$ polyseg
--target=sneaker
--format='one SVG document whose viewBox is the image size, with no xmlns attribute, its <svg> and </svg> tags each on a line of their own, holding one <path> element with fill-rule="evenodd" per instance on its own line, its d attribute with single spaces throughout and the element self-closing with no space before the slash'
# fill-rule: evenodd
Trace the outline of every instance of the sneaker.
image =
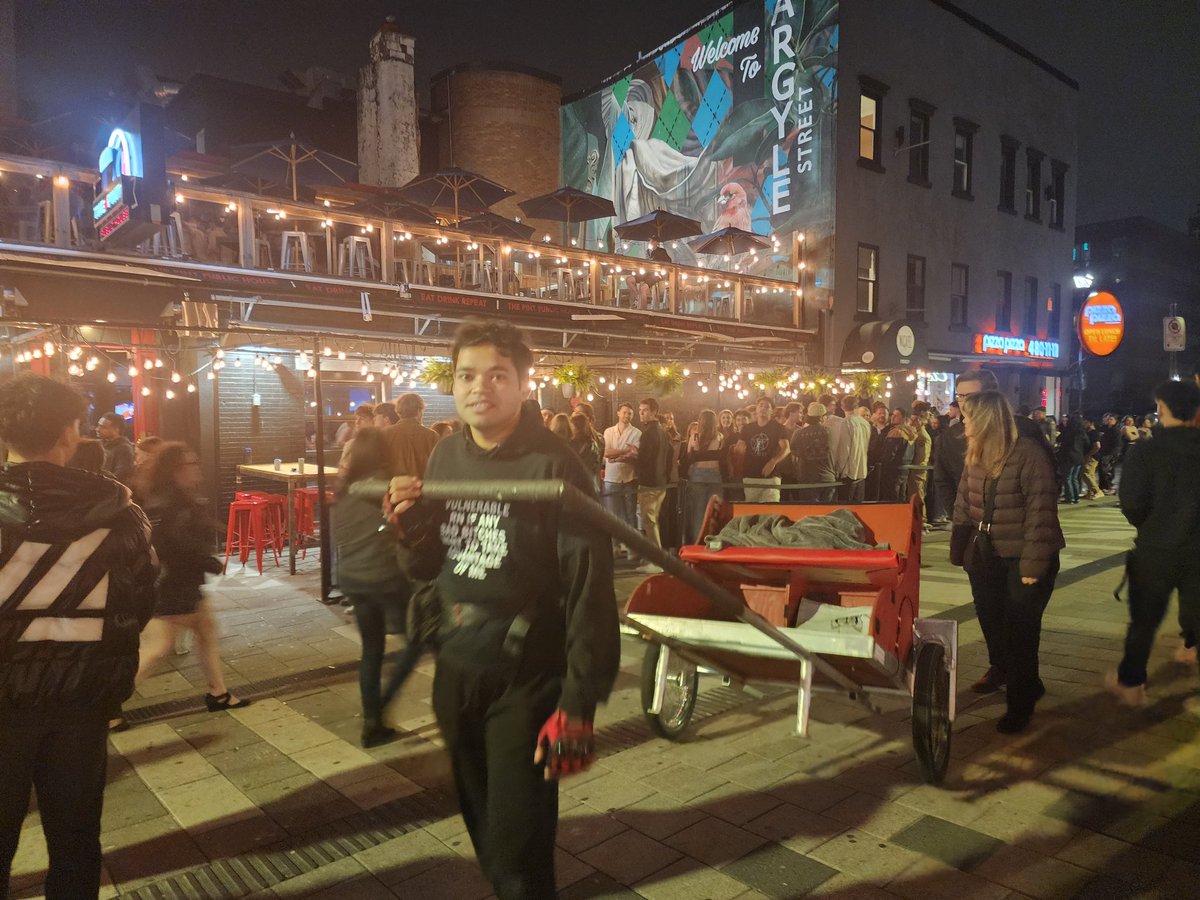
<svg viewBox="0 0 1200 900">
<path fill-rule="evenodd" d="M 986 673 L 979 679 L 971 685 L 971 691 L 975 693 L 982 694 L 994 693 L 1004 688 L 1006 681 L 1006 676 L 995 667 L 989 667 Z"/>
<path fill-rule="evenodd" d="M 1022 732 L 1029 724 L 1035 711 L 1031 708 L 1026 711 L 1009 710 L 996 722 L 996 732 L 1003 734 L 1014 734 Z"/>
<path fill-rule="evenodd" d="M 650 562 L 646 562 L 636 568 L 635 571 L 642 574 L 656 574 L 661 573 L 664 571 L 662 567 Z"/>
<path fill-rule="evenodd" d="M 1185 644 L 1181 644 L 1174 654 L 1174 661 L 1181 664 L 1193 665 L 1197 665 L 1198 659 L 1198 648 L 1194 646 L 1189 648 Z"/>
<path fill-rule="evenodd" d="M 1117 672 L 1113 670 L 1106 673 L 1104 681 L 1106 690 L 1113 695 L 1120 705 L 1133 708 L 1144 706 L 1147 701 L 1145 685 L 1127 686 L 1120 683 L 1118 677 Z"/>
</svg>

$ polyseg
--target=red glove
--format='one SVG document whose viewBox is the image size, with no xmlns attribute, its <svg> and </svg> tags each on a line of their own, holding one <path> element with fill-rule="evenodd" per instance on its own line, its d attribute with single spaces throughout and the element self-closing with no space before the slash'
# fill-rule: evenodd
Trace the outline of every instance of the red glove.
<svg viewBox="0 0 1200 900">
<path fill-rule="evenodd" d="M 589 768 L 595 757 L 595 748 L 592 722 L 578 719 L 570 719 L 564 711 L 558 710 L 548 719 L 539 732 L 534 759 L 535 765 L 545 763 L 545 779 L 549 780 L 582 772 Z"/>
</svg>

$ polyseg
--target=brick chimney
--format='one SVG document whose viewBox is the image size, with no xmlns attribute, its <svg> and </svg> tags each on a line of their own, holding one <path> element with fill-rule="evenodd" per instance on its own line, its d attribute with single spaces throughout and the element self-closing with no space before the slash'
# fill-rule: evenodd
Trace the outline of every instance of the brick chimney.
<svg viewBox="0 0 1200 900">
<path fill-rule="evenodd" d="M 419 173 L 419 137 L 414 68 L 414 38 L 401 33 L 393 17 L 389 17 L 369 45 L 370 62 L 360 69 L 358 91 L 358 144 L 359 178 L 362 183 L 390 187 L 400 187 Z"/>
</svg>

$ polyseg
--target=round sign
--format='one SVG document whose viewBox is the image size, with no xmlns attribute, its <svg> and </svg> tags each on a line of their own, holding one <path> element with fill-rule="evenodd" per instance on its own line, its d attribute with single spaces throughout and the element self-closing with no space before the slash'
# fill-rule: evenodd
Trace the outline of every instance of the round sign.
<svg viewBox="0 0 1200 900">
<path fill-rule="evenodd" d="M 1125 324 L 1123 311 L 1117 298 L 1110 293 L 1100 292 L 1089 297 L 1079 312 L 1078 329 L 1082 347 L 1093 356 L 1108 356 L 1117 349 L 1123 338 Z"/>
<path fill-rule="evenodd" d="M 896 347 L 901 357 L 909 357 L 913 353 L 916 343 L 915 334 L 912 328 L 907 325 L 903 325 L 896 331 Z"/>
<path fill-rule="evenodd" d="M 861 359 L 864 364 L 869 364 L 874 361 L 875 355 L 873 351 L 868 350 L 863 352 Z"/>
</svg>

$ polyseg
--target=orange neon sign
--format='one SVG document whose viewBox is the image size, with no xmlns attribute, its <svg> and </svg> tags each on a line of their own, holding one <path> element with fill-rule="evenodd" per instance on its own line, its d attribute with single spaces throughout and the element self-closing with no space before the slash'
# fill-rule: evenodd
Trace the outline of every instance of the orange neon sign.
<svg viewBox="0 0 1200 900">
<path fill-rule="evenodd" d="M 1078 328 L 1081 344 L 1086 351 L 1095 356 L 1108 356 L 1117 349 L 1123 338 L 1125 323 L 1123 311 L 1117 298 L 1111 293 L 1101 292 L 1091 295 L 1080 310 Z"/>
</svg>

